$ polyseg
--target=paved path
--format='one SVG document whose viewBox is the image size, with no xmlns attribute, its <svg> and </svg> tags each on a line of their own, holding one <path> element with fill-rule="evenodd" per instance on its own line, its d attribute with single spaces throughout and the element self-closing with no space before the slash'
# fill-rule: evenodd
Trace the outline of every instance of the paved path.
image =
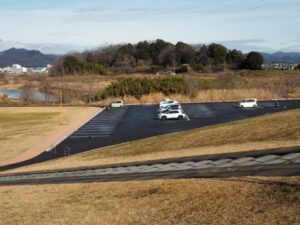
<svg viewBox="0 0 300 225">
<path fill-rule="evenodd" d="M 0 176 L 0 185 L 27 184 L 58 183 L 73 183 L 103 181 L 137 180 L 152 179 L 203 177 L 224 177 L 250 175 L 282 176 L 293 175 L 300 175 L 300 148 L 293 148 L 289 149 L 284 149 L 269 151 L 274 154 L 268 154 L 259 152 L 249 153 L 239 153 L 241 157 L 227 157 L 235 154 L 225 154 L 200 157 L 192 157 L 172 160 L 147 162 L 128 165 L 114 165 L 105 167 L 76 169 L 71 170 L 25 173 L 6 175 Z"/>
<path fill-rule="evenodd" d="M 74 122 L 64 127 L 61 130 L 47 138 L 40 143 L 35 146 L 27 151 L 13 158 L 4 161 L 0 161 L 0 167 L 3 166 L 19 163 L 33 158 L 39 155 L 44 152 L 52 146 L 54 146 L 60 143 L 61 142 L 71 134 L 92 118 L 99 114 L 102 110 L 102 109 L 97 107 L 89 108 L 89 111 Z"/>
</svg>

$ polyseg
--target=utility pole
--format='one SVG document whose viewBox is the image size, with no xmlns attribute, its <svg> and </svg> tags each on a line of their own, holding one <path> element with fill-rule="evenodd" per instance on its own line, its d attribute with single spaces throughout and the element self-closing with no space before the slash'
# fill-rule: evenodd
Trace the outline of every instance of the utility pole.
<svg viewBox="0 0 300 225">
<path fill-rule="evenodd" d="M 59 93 L 60 101 L 60 112 L 61 110 L 60 115 L 60 125 L 66 125 L 67 124 L 65 120 L 64 119 L 63 105 L 62 100 L 62 94 L 60 89 Z"/>
</svg>

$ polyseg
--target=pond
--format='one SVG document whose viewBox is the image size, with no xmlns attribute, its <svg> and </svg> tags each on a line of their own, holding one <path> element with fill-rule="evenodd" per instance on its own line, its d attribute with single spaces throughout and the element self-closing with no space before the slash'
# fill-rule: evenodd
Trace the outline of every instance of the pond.
<svg viewBox="0 0 300 225">
<path fill-rule="evenodd" d="M 0 93 L 2 93 L 16 100 L 22 100 L 20 99 L 26 100 L 42 102 L 48 101 L 49 102 L 56 102 L 58 101 L 58 97 L 56 96 L 41 92 L 37 91 L 27 90 L 0 90 Z"/>
</svg>

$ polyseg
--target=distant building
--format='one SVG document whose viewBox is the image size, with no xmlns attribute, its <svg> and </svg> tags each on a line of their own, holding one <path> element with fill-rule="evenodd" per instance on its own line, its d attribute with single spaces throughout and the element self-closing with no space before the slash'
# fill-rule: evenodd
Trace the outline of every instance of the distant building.
<svg viewBox="0 0 300 225">
<path fill-rule="evenodd" d="M 37 67 L 30 70 L 32 71 L 30 72 L 35 73 L 46 73 L 47 71 L 47 67 Z"/>
<path fill-rule="evenodd" d="M 263 69 L 268 70 L 293 70 L 297 68 L 298 68 L 298 64 L 284 63 L 264 63 L 262 66 Z"/>
<path fill-rule="evenodd" d="M 18 64 L 14 64 L 10 67 L 8 67 L 0 68 L 0 73 L 15 74 L 38 73 L 48 73 L 49 69 L 53 66 L 50 65 L 47 65 L 47 67 L 42 67 L 30 68 L 30 69 L 22 66 Z"/>
<path fill-rule="evenodd" d="M 188 64 L 182 64 L 182 65 L 174 71 L 177 73 L 186 73 L 191 71 L 192 69 L 190 65 Z"/>
<path fill-rule="evenodd" d="M 22 67 L 22 66 L 18 64 L 14 64 L 10 67 L 6 67 L 1 69 L 2 74 L 3 73 L 14 74 L 21 74 L 26 73 L 28 72 L 28 68 L 24 67 Z"/>
</svg>

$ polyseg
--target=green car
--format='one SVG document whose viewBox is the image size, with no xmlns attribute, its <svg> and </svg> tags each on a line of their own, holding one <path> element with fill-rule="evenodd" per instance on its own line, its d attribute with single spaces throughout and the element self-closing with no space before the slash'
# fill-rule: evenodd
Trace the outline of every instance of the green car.
<svg viewBox="0 0 300 225">
<path fill-rule="evenodd" d="M 110 108 L 120 108 L 124 107 L 124 102 L 121 100 L 116 100 L 112 101 L 109 105 Z"/>
</svg>

